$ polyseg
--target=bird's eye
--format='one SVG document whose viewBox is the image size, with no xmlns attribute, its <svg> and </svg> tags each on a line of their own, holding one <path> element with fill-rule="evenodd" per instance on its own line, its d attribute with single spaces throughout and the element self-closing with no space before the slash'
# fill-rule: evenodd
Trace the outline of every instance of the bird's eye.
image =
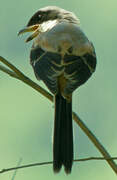
<svg viewBox="0 0 117 180">
<path fill-rule="evenodd" d="M 41 20 L 42 16 L 42 14 L 39 14 L 38 17 L 39 20 Z"/>
</svg>

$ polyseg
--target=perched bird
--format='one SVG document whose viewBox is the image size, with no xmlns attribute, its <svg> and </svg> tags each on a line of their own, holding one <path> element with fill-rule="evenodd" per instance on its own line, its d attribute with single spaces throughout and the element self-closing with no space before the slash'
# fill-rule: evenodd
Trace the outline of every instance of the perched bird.
<svg viewBox="0 0 117 180">
<path fill-rule="evenodd" d="M 19 32 L 20 35 L 26 32 L 34 32 L 26 41 L 27 42 L 34 39 L 30 54 L 30 62 L 34 70 L 37 79 L 43 81 L 54 96 L 55 108 L 54 126 L 53 145 L 53 168 L 54 172 L 59 172 L 63 164 L 66 174 L 70 173 L 72 168 L 73 160 L 73 140 L 72 117 L 72 94 L 76 89 L 87 81 L 95 70 L 96 66 L 96 56 L 93 44 L 89 40 L 80 27 L 80 23 L 78 18 L 71 12 L 55 6 L 49 6 L 40 9 L 32 16 L 28 23 L 26 27 Z"/>
</svg>

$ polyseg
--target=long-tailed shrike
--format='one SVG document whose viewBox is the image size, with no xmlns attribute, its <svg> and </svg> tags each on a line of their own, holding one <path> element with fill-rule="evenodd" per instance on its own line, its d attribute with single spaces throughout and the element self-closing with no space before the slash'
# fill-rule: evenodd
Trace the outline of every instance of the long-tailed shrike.
<svg viewBox="0 0 117 180">
<path fill-rule="evenodd" d="M 31 50 L 30 57 L 30 62 L 34 70 L 37 79 L 43 81 L 54 96 L 55 98 L 55 109 L 54 126 L 53 149 L 53 168 L 54 172 L 59 172 L 63 164 L 66 173 L 70 173 L 72 168 L 73 158 L 73 140 L 72 117 L 72 94 L 76 89 L 87 81 L 95 70 L 96 66 L 96 56 L 93 44 L 89 40 L 80 27 L 79 19 L 71 12 L 55 6 L 48 6 L 40 9 L 32 16 L 27 25 L 26 28 L 22 29 L 19 33 L 20 34 L 27 32 L 34 32 L 26 41 L 34 40 Z"/>
</svg>

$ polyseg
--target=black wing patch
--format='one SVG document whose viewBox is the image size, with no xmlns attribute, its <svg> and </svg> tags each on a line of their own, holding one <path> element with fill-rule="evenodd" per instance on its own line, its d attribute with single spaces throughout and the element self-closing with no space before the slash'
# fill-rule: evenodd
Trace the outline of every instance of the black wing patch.
<svg viewBox="0 0 117 180">
<path fill-rule="evenodd" d="M 85 83 L 90 77 L 95 70 L 96 66 L 96 58 L 95 51 L 93 55 L 89 54 L 86 54 L 83 56 L 65 55 L 63 60 L 60 54 L 48 52 L 46 52 L 40 48 L 38 47 L 34 48 L 32 48 L 30 56 L 31 61 L 30 59 L 31 64 L 33 67 L 37 79 L 42 79 L 47 86 L 50 91 L 54 94 L 55 94 L 58 92 L 57 77 L 63 73 L 65 77 L 67 80 L 66 86 L 63 93 L 66 95 L 70 94 L 77 88 L 81 85 Z"/>
<path fill-rule="evenodd" d="M 32 48 L 30 56 L 31 61 L 30 61 L 32 66 L 33 66 L 34 71 L 37 78 L 38 79 L 44 80 L 43 81 L 47 86 L 50 91 L 54 94 L 56 94 L 58 90 L 57 82 L 57 78 L 61 72 L 62 70 L 63 72 L 63 67 L 60 65 L 61 57 L 59 54 L 52 53 L 50 52 L 46 52 L 41 49 L 42 48 L 38 48 L 40 47 L 34 49 Z"/>
<path fill-rule="evenodd" d="M 71 93 L 77 88 L 86 82 L 90 77 L 95 70 L 96 66 L 96 57 L 92 55 L 88 54 L 83 55 L 85 56 L 72 56 L 66 55 L 64 58 L 64 62 L 66 62 L 65 75 L 65 76 L 68 80 L 66 86 L 66 88 L 64 90 L 64 94 L 66 94 L 66 95 Z"/>
</svg>

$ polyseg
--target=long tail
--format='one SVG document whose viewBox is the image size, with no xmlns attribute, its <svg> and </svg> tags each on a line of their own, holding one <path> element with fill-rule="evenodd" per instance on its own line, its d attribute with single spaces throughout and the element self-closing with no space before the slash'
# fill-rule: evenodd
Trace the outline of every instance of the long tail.
<svg viewBox="0 0 117 180">
<path fill-rule="evenodd" d="M 73 136 L 72 119 L 72 102 L 67 102 L 67 100 L 62 97 L 60 93 L 55 96 L 55 117 L 54 132 L 53 149 L 53 168 L 54 172 L 59 172 L 62 166 L 63 165 L 64 165 L 65 171 L 67 174 L 71 172 L 73 160 Z"/>
</svg>

